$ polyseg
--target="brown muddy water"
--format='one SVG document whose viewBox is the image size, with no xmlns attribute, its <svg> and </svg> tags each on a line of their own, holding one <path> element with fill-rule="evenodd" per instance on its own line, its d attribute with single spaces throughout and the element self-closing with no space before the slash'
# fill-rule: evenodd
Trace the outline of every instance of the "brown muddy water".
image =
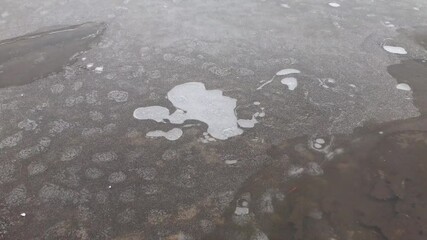
<svg viewBox="0 0 427 240">
<path fill-rule="evenodd" d="M 238 196 L 230 207 L 226 215 L 224 224 L 207 239 L 364 239 L 425 239 L 427 228 L 427 197 L 426 193 L 427 173 L 427 134 L 424 129 L 418 129 L 419 124 L 427 127 L 427 119 L 421 118 L 408 125 L 393 124 L 388 128 L 380 127 L 368 133 L 362 133 L 351 136 L 336 136 L 326 153 L 313 151 L 310 141 L 305 138 L 286 141 L 272 147 L 268 152 L 276 161 L 250 178 L 240 190 Z M 240 214 L 237 209 L 242 208 L 242 202 L 249 207 L 248 214 Z M 292 179 L 283 179 L 283 172 L 294 172 Z M 264 233 L 265 237 L 254 238 L 252 237 Z M 405 126 L 401 130 L 398 126 Z M 367 129 L 360 129 L 361 133 Z"/>
<path fill-rule="evenodd" d="M 427 59 L 407 59 L 398 64 L 387 66 L 388 73 L 400 83 L 405 83 L 412 87 L 414 103 L 422 114 L 416 118 L 379 124 L 369 123 L 364 127 L 356 129 L 354 134 L 323 137 L 316 139 L 304 137 L 285 141 L 272 146 L 267 152 L 275 161 L 252 176 L 242 187 L 224 216 L 224 220 L 213 233 L 205 238 L 211 240 L 222 239 L 319 240 L 336 240 L 340 239 L 363 240 L 398 240 L 405 239 L 418 240 L 427 239 L 427 116 Z M 427 47 L 427 36 L 421 28 L 414 32 L 400 31 L 410 36 L 422 46 Z M 283 178 L 284 171 L 291 178 Z M 322 144 L 314 146 L 319 139 Z"/>
</svg>

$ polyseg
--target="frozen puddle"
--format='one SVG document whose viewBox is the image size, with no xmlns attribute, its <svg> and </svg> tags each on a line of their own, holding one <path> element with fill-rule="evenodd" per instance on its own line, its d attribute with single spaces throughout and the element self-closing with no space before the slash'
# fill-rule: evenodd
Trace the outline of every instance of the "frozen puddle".
<svg viewBox="0 0 427 240">
<path fill-rule="evenodd" d="M 258 113 L 253 116 L 251 120 L 238 120 L 235 111 L 237 100 L 223 95 L 221 90 L 207 90 L 204 84 L 199 82 L 190 82 L 176 86 L 168 92 L 167 97 L 177 110 L 171 114 L 167 108 L 160 106 L 141 107 L 136 109 L 133 114 L 136 119 L 143 120 L 152 120 L 163 123 L 167 120 L 173 124 L 182 124 L 187 120 L 197 120 L 206 123 L 208 126 L 207 133 L 216 139 L 224 140 L 234 136 L 240 135 L 244 132 L 239 126 L 240 123 L 242 128 L 250 128 L 254 126 L 256 122 L 256 117 L 265 115 L 265 113 Z M 178 130 L 174 129 L 166 133 L 159 131 L 150 132 L 146 135 L 149 137 L 155 137 L 162 136 L 168 138 L 174 138 L 178 139 L 182 134 L 177 134 Z"/>
<path fill-rule="evenodd" d="M 407 52 L 404 48 L 395 46 L 391 46 L 385 45 L 383 47 L 386 51 L 391 53 L 404 55 L 408 53 Z"/>
</svg>

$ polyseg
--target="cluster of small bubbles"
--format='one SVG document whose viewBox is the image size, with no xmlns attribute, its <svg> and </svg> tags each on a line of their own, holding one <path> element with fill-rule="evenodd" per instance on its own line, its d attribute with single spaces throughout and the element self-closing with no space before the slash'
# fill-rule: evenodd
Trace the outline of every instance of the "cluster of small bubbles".
<svg viewBox="0 0 427 240">
<path fill-rule="evenodd" d="M 22 184 L 21 184 L 16 187 L 12 189 L 12 191 L 6 196 L 5 201 L 8 206 L 11 207 L 22 205 L 25 201 L 26 200 L 27 192 L 26 187 Z"/>
<path fill-rule="evenodd" d="M 156 225 L 160 224 L 164 221 L 170 216 L 167 212 L 163 210 L 153 209 L 154 210 L 150 210 L 150 212 L 148 216 L 148 222 L 153 225 Z"/>
<path fill-rule="evenodd" d="M 126 102 L 128 98 L 128 93 L 124 91 L 121 91 L 115 90 L 108 93 L 108 99 L 110 100 L 114 100 L 114 101 L 119 103 L 124 102 Z"/>
<path fill-rule="evenodd" d="M 107 202 L 108 198 L 108 192 L 107 192 L 103 190 L 102 190 L 98 192 L 95 196 L 96 201 L 101 204 L 105 204 Z"/>
<path fill-rule="evenodd" d="M 30 119 L 25 119 L 27 120 L 24 120 L 18 123 L 18 128 L 22 129 L 26 131 L 31 131 L 36 129 L 38 125 L 35 121 Z"/>
<path fill-rule="evenodd" d="M 73 86 L 73 90 L 76 91 L 80 90 L 82 88 L 83 84 L 83 82 L 79 81 L 78 81 L 74 83 Z"/>
<path fill-rule="evenodd" d="M 156 185 L 143 185 L 142 188 L 143 192 L 147 195 L 152 195 L 157 194 L 162 192 L 162 188 L 160 186 Z"/>
<path fill-rule="evenodd" d="M 70 128 L 71 124 L 61 119 L 55 121 L 51 123 L 50 122 L 51 129 L 49 131 L 50 134 L 56 134 L 60 133 L 69 128 Z"/>
<path fill-rule="evenodd" d="M 59 202 L 63 204 L 67 203 L 71 203 L 75 204 L 79 202 L 79 193 L 72 190 L 66 189 L 54 184 L 45 184 L 40 190 L 38 195 L 41 201 L 46 203 L 53 202 Z"/>
<path fill-rule="evenodd" d="M 175 61 L 180 64 L 185 65 L 190 65 L 194 63 L 195 61 L 195 59 L 184 56 L 178 56 L 176 57 L 175 57 L 174 61 Z"/>
<path fill-rule="evenodd" d="M 170 149 L 166 150 L 162 155 L 162 159 L 165 161 L 167 161 L 176 160 L 178 157 L 178 152 L 176 150 L 172 149 Z"/>
<path fill-rule="evenodd" d="M 28 172 L 29 175 L 31 176 L 39 174 L 45 172 L 47 170 L 47 166 L 43 165 L 45 164 L 37 163 L 30 163 L 27 168 Z"/>
<path fill-rule="evenodd" d="M 112 123 L 110 123 L 106 125 L 103 128 L 103 132 L 107 134 L 109 134 L 113 133 L 113 132 L 116 128 L 116 124 Z"/>
<path fill-rule="evenodd" d="M 40 139 L 38 144 L 28 148 L 22 149 L 17 155 L 18 158 L 23 159 L 27 159 L 32 157 L 46 150 L 46 148 L 50 145 L 51 141 L 51 139 L 47 137 L 44 137 Z"/>
<path fill-rule="evenodd" d="M 142 176 L 143 179 L 148 181 L 152 180 L 156 177 L 157 173 L 156 169 L 151 167 L 147 167 L 147 168 L 138 169 L 137 171 L 138 175 Z"/>
<path fill-rule="evenodd" d="M 67 107 L 71 107 L 83 103 L 84 99 L 84 97 L 82 96 L 75 97 L 73 96 L 69 96 L 71 97 L 66 98 L 65 103 Z"/>
<path fill-rule="evenodd" d="M 119 199 L 120 201 L 125 203 L 134 202 L 136 197 L 136 191 L 134 189 L 130 188 L 131 189 L 127 189 L 121 193 L 120 192 Z"/>
<path fill-rule="evenodd" d="M 96 127 L 94 128 L 84 128 L 82 131 L 82 136 L 87 137 L 93 137 L 99 135 L 101 135 L 103 132 L 104 131 L 100 128 Z"/>
<path fill-rule="evenodd" d="M 161 76 L 161 74 L 159 70 L 156 70 L 148 72 L 148 76 L 153 79 L 159 79 Z"/>
<path fill-rule="evenodd" d="M 105 152 L 101 153 L 97 153 L 92 156 L 92 161 L 96 163 L 110 162 L 116 160 L 117 160 L 118 156 L 115 152 Z"/>
<path fill-rule="evenodd" d="M 105 116 L 101 113 L 97 111 L 90 111 L 89 114 L 89 118 L 90 116 L 91 120 L 96 121 L 101 121 L 104 117 Z"/>
<path fill-rule="evenodd" d="M 16 171 L 16 166 L 10 163 L 3 163 L 5 164 L 0 164 L 0 184 L 2 184 L 10 182 L 14 180 L 14 175 Z"/>
<path fill-rule="evenodd" d="M 103 176 L 104 174 L 101 169 L 95 168 L 89 168 L 85 170 L 85 176 L 88 178 L 93 179 L 97 179 Z"/>
<path fill-rule="evenodd" d="M 115 172 L 110 174 L 108 178 L 108 181 L 111 183 L 118 183 L 122 182 L 126 180 L 126 175 L 121 171 L 117 172 Z"/>
<path fill-rule="evenodd" d="M 52 84 L 50 91 L 51 89 L 51 92 L 55 94 L 59 94 L 63 92 L 64 88 L 65 88 L 63 84 L 54 84 L 53 86 Z"/>
<path fill-rule="evenodd" d="M 227 76 L 231 74 L 230 69 L 226 68 L 221 68 L 217 66 L 213 66 L 208 69 L 211 73 L 212 73 L 218 76 L 223 77 Z"/>
<path fill-rule="evenodd" d="M 96 91 L 92 91 L 86 94 L 86 103 L 89 104 L 95 104 L 97 101 L 98 96 L 98 92 Z"/>
<path fill-rule="evenodd" d="M 307 174 L 314 176 L 322 175 L 324 171 L 323 170 L 319 164 L 315 162 L 309 162 L 307 165 L 307 170 L 306 168 Z"/>
<path fill-rule="evenodd" d="M 23 136 L 23 135 L 22 131 L 21 131 L 7 137 L 0 142 L 0 149 L 6 148 L 10 148 L 18 145 L 18 143 L 22 140 Z"/>
<path fill-rule="evenodd" d="M 117 215 L 117 221 L 121 224 L 127 224 L 135 220 L 136 216 L 136 211 L 133 209 L 127 209 Z"/>
<path fill-rule="evenodd" d="M 60 159 L 62 161 L 70 161 L 76 158 L 82 151 L 83 147 L 81 146 L 68 146 L 70 147 L 66 147 L 63 152 Z"/>
<path fill-rule="evenodd" d="M 239 68 L 238 70 L 237 68 L 237 73 L 241 76 L 250 76 L 254 75 L 254 71 L 251 70 L 246 68 Z"/>
<path fill-rule="evenodd" d="M 58 182 L 66 186 L 71 187 L 75 187 L 79 186 L 80 181 L 80 177 L 77 175 L 75 170 L 68 168 L 64 170 L 61 170 L 54 175 L 54 177 L 56 180 Z"/>
</svg>

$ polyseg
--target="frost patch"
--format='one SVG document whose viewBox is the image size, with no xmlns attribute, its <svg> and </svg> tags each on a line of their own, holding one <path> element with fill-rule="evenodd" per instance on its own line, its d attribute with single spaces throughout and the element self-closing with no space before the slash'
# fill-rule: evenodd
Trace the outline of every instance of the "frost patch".
<svg viewBox="0 0 427 240">
<path fill-rule="evenodd" d="M 385 51 L 396 54 L 404 55 L 408 53 L 407 52 L 404 48 L 396 46 L 390 46 L 384 45 L 383 47 Z"/>
<path fill-rule="evenodd" d="M 278 76 L 283 76 L 292 74 L 296 74 L 301 73 L 299 70 L 295 69 L 283 69 L 279 71 L 269 80 L 264 82 L 263 83 L 263 84 L 256 89 L 259 90 L 260 90 L 267 85 L 274 81 L 275 77 Z"/>
<path fill-rule="evenodd" d="M 178 139 L 182 136 L 183 132 L 180 128 L 173 128 L 173 129 L 167 132 L 161 131 L 162 130 L 151 131 L 146 134 L 147 137 L 155 138 L 159 137 L 163 137 L 171 141 L 174 141 Z"/>
<path fill-rule="evenodd" d="M 405 91 L 411 91 L 411 88 L 408 84 L 404 83 L 399 83 L 401 84 L 397 84 L 396 87 L 397 89 Z"/>
<path fill-rule="evenodd" d="M 295 90 L 295 89 L 298 85 L 297 79 L 293 77 L 288 77 L 281 80 L 281 82 L 282 84 L 287 85 L 288 89 L 292 91 Z"/>
<path fill-rule="evenodd" d="M 171 114 L 167 108 L 159 106 L 142 107 L 135 110 L 133 115 L 136 119 L 143 120 L 153 120 L 157 122 L 164 122 L 167 120 L 173 124 L 182 124 L 187 120 L 197 120 L 206 123 L 208 126 L 207 132 L 213 137 L 217 139 L 224 140 L 242 134 L 243 130 L 238 127 L 238 120 L 234 110 L 236 107 L 236 99 L 224 96 L 220 90 L 207 90 L 202 82 L 190 82 L 176 86 L 168 92 L 167 97 L 177 110 Z"/>
<path fill-rule="evenodd" d="M 104 68 L 103 66 L 98 66 L 100 67 L 96 67 L 94 71 L 96 72 L 94 73 L 98 73 L 98 74 L 103 72 Z"/>
</svg>

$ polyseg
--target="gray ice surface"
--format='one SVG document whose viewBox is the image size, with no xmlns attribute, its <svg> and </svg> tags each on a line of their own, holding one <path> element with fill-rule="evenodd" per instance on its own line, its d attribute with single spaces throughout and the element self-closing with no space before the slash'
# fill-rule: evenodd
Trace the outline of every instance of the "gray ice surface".
<svg viewBox="0 0 427 240">
<path fill-rule="evenodd" d="M 8 39 L 41 30 L 90 22 L 106 23 L 106 29 L 99 42 L 76 57 L 77 61 L 68 65 L 61 71 L 26 85 L 0 88 L 0 238 L 19 239 L 108 239 L 134 236 L 147 239 L 199 239 L 213 228 L 243 182 L 271 159 L 265 152 L 272 143 L 304 135 L 323 136 L 351 132 L 368 121 L 384 122 L 418 116 L 418 109 L 413 105 L 411 91 L 402 91 L 396 88 L 397 82 L 387 72 L 387 66 L 398 63 L 403 57 L 422 58 L 427 54 L 415 42 L 398 34 L 397 29 L 427 24 L 427 3 L 423 0 L 367 0 L 339 1 L 340 7 L 330 7 L 329 1 L 309 0 L 143 0 L 0 0 L 0 39 Z M 249 119 L 263 107 L 266 114 L 254 127 L 226 140 L 201 142 L 200 138 L 209 126 L 198 121 L 188 122 L 190 127 L 182 128 L 183 135 L 175 141 L 159 138 L 147 138 L 146 133 L 157 130 L 166 132 L 173 128 L 172 124 L 138 120 L 133 117 L 134 110 L 143 106 L 163 106 L 165 110 L 176 110 L 165 96 L 173 87 L 190 82 L 202 82 L 208 90 L 217 88 L 226 96 L 236 100 L 236 119 Z M 283 77 L 275 74 L 283 69 L 298 69 L 300 73 L 288 76 L 298 78 L 298 87 L 289 92 L 280 81 Z M 402 47 L 407 51 L 406 55 L 393 54 L 382 49 L 385 44 Z M 261 89 L 256 89 L 274 76 L 275 80 Z M 301 168 L 295 166 L 289 174 L 298 175 Z M 224 164 L 232 159 L 234 164 Z"/>
</svg>

